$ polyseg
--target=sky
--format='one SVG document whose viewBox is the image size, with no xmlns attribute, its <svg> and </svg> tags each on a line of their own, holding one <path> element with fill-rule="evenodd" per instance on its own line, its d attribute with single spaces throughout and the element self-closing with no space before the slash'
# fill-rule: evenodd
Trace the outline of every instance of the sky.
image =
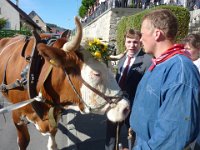
<svg viewBox="0 0 200 150">
<path fill-rule="evenodd" d="M 75 27 L 74 21 L 74 17 L 78 15 L 78 11 L 80 6 L 81 6 L 81 1 L 83 0 L 19 0 L 19 8 L 23 10 L 24 12 L 28 14 L 32 11 L 34 11 L 40 16 L 42 20 L 46 23 L 56 24 L 57 26 L 62 27 L 66 29 L 74 29 Z M 10 0 L 15 4 L 16 4 L 16 0 Z"/>
</svg>

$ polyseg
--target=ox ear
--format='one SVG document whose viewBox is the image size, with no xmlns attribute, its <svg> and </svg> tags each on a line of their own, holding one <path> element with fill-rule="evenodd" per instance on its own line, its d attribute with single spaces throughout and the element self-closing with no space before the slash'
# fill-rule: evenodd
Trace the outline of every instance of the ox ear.
<svg viewBox="0 0 200 150">
<path fill-rule="evenodd" d="M 38 50 L 40 55 L 47 61 L 53 65 L 57 67 L 63 67 L 63 66 L 66 62 L 65 56 L 66 58 L 66 54 L 63 50 L 56 48 L 48 46 L 43 43 L 39 43 L 37 46 L 37 50 Z"/>
</svg>

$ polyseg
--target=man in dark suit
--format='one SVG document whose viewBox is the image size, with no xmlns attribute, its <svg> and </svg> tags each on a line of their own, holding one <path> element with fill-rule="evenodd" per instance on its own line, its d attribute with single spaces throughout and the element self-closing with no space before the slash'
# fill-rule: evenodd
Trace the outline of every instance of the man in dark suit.
<svg viewBox="0 0 200 150">
<path fill-rule="evenodd" d="M 141 33 L 138 31 L 136 31 L 132 29 L 129 29 L 126 33 L 124 37 L 125 39 L 126 54 L 119 60 L 118 66 L 118 70 L 116 75 L 116 79 L 120 87 L 123 91 L 127 93 L 128 98 L 130 101 L 130 108 L 132 107 L 133 101 L 131 101 L 135 95 L 136 89 L 138 84 L 146 70 L 148 69 L 151 64 L 151 56 L 148 56 L 150 55 L 144 53 L 141 47 L 141 41 L 140 43 Z M 119 124 L 119 131 L 120 133 L 120 129 L 125 122 L 126 127 L 127 126 L 128 130 L 130 126 L 129 123 L 129 115 L 123 122 L 115 123 L 112 122 L 108 120 L 107 119 L 106 138 L 105 150 L 115 150 L 116 143 L 116 139 L 120 138 L 119 137 L 119 132 L 117 136 L 117 127 Z"/>
</svg>

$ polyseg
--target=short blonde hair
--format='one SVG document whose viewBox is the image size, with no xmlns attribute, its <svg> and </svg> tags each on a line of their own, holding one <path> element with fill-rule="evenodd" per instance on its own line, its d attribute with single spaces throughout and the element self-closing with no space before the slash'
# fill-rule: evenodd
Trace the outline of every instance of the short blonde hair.
<svg viewBox="0 0 200 150">
<path fill-rule="evenodd" d="M 178 29 L 178 22 L 176 17 L 170 10 L 166 9 L 156 9 L 158 10 L 154 10 L 144 16 L 142 22 L 145 20 L 149 20 L 154 28 L 156 28 L 162 30 L 167 38 L 171 40 L 174 40 L 176 36 Z"/>
</svg>

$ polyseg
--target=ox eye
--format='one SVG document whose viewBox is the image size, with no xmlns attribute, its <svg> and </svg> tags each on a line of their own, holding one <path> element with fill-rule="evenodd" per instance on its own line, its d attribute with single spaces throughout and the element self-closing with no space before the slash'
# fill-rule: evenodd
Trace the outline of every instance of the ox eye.
<svg viewBox="0 0 200 150">
<path fill-rule="evenodd" d="M 91 71 L 91 74 L 93 77 L 100 78 L 101 75 L 100 72 L 96 71 Z"/>
<path fill-rule="evenodd" d="M 95 72 L 94 74 L 93 72 L 94 75 L 100 77 L 100 73 Z"/>
</svg>

